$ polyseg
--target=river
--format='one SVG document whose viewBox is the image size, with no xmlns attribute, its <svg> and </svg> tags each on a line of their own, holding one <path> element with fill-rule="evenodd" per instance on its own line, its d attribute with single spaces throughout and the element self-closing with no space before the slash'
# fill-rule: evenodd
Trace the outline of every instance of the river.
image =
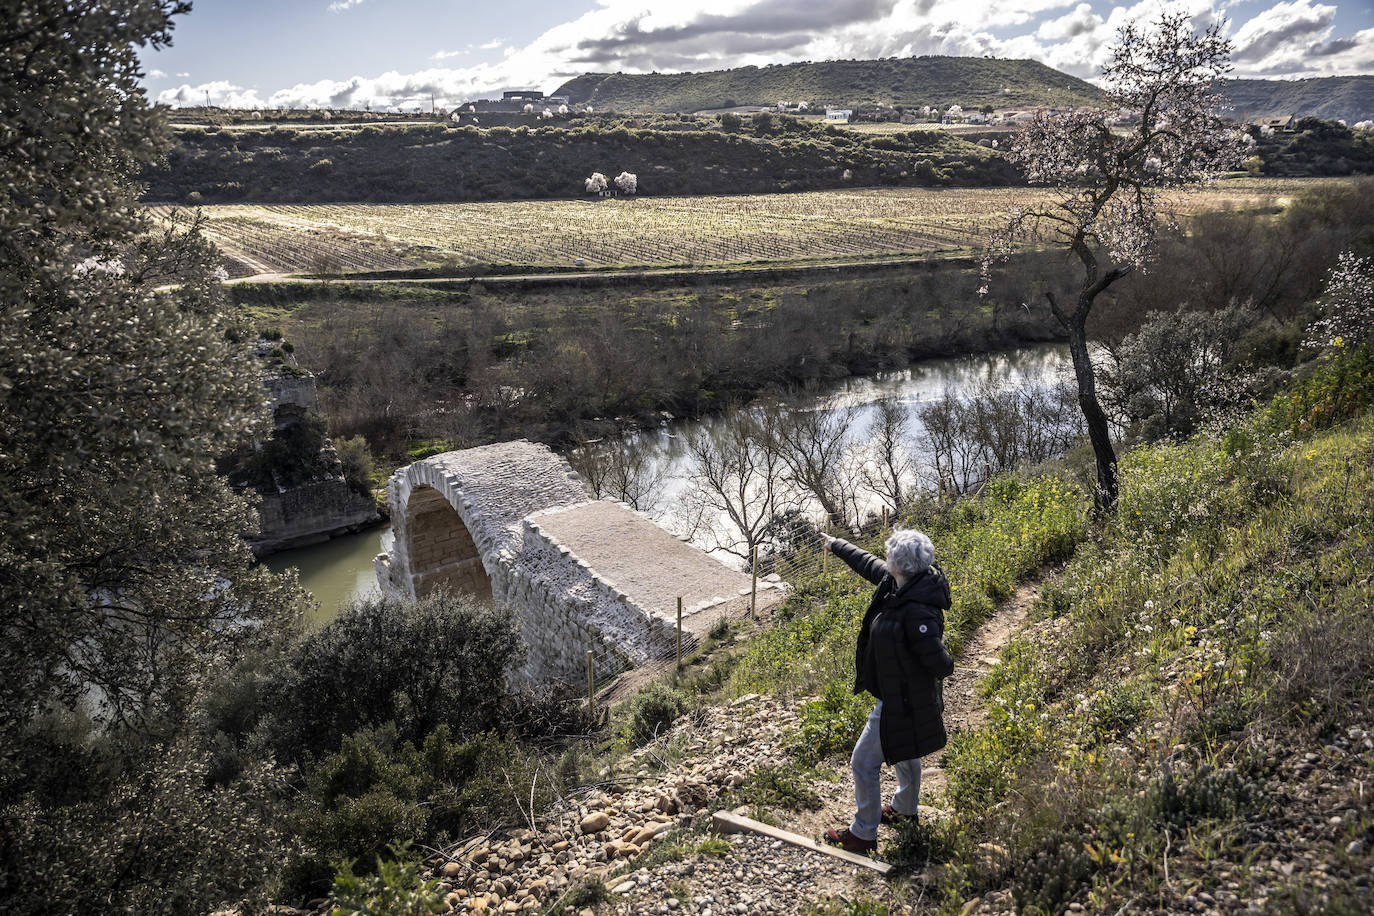
<svg viewBox="0 0 1374 916">
<path fill-rule="evenodd" d="M 893 397 L 913 414 L 912 434 L 919 439 L 920 425 L 916 413 L 922 405 L 940 397 L 947 391 L 965 395 L 988 383 L 994 386 L 1026 385 L 1040 387 L 1054 383 L 1070 364 L 1066 346 L 1043 345 L 1006 352 L 926 361 L 903 370 L 867 377 L 846 379 L 816 393 L 817 401 L 835 396 L 838 405 L 858 408 L 851 436 L 863 440 L 876 414 L 876 402 Z M 323 544 L 278 553 L 263 560 L 272 570 L 298 569 L 302 584 L 314 595 L 320 606 L 310 621 L 317 625 L 332 618 L 349 601 L 379 594 L 371 561 L 375 555 L 390 548 L 393 537 L 389 526 L 331 540 Z M 729 418 L 717 415 L 676 423 L 641 436 L 665 478 L 659 504 L 674 505 L 686 484 L 682 471 L 687 467 L 686 441 L 699 430 L 718 435 Z"/>
</svg>

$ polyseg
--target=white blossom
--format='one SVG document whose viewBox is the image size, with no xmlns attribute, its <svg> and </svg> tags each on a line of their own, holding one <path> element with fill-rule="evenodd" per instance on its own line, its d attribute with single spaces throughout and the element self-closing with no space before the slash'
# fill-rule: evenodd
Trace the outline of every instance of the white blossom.
<svg viewBox="0 0 1374 916">
<path fill-rule="evenodd" d="M 1374 332 L 1374 259 L 1357 257 L 1349 250 L 1340 255 L 1336 266 L 1331 270 L 1323 297 L 1320 301 L 1321 315 L 1309 328 L 1306 341 L 1309 346 L 1321 347 L 1360 343 Z"/>
<path fill-rule="evenodd" d="M 123 276 L 125 272 L 125 266 L 120 262 L 113 259 L 102 259 L 94 257 L 87 257 L 77 264 L 72 271 L 73 277 L 79 279 L 107 277 L 111 278 Z"/>
<path fill-rule="evenodd" d="M 599 172 L 595 172 L 585 180 L 585 188 L 587 193 L 600 193 L 607 188 L 608 181 L 606 176 Z"/>
<path fill-rule="evenodd" d="M 568 106 L 565 104 L 561 104 L 557 110 L 558 114 L 563 115 L 568 114 L 569 110 Z"/>
<path fill-rule="evenodd" d="M 533 113 L 535 107 L 530 103 L 526 103 L 523 107 L 523 112 L 528 114 L 529 113 Z"/>
<path fill-rule="evenodd" d="M 616 188 L 621 192 L 627 194 L 634 194 L 637 190 L 637 176 L 627 171 L 622 171 L 614 180 Z"/>
</svg>

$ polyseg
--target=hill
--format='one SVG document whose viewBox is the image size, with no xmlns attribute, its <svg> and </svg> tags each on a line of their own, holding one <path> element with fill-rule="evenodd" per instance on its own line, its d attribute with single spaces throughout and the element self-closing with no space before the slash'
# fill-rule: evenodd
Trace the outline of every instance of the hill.
<svg viewBox="0 0 1374 916">
<path fill-rule="evenodd" d="M 806 101 L 812 106 L 855 107 L 878 104 L 912 107 L 958 104 L 966 108 L 990 105 L 1000 108 L 1040 105 L 1084 105 L 1099 102 L 1101 92 L 1091 84 L 1034 61 L 953 57 L 916 57 L 875 60 L 838 60 L 701 72 L 633 74 L 588 73 L 568 81 L 555 92 L 573 103 L 626 111 L 686 111 Z"/>
<path fill-rule="evenodd" d="M 162 165 L 143 174 L 148 200 L 168 202 L 449 202 L 584 196 L 583 181 L 596 170 L 611 176 L 625 169 L 638 175 L 641 195 L 755 193 L 882 185 L 929 186 L 1008 184 L 1018 174 L 1007 160 L 992 150 L 942 133 L 914 131 L 894 136 L 870 137 L 799 119 L 769 115 L 735 124 L 735 129 L 705 128 L 706 121 L 659 119 L 643 129 L 595 121 L 586 126 L 530 127 L 370 126 L 307 131 L 280 127 L 237 129 L 188 127 L 174 131 L 175 145 Z"/>
<path fill-rule="evenodd" d="M 1326 119 L 1342 119 L 1351 124 L 1374 117 L 1374 75 L 1365 75 L 1294 80 L 1232 80 L 1227 83 L 1227 92 L 1233 102 L 1237 119 L 1247 120 L 1274 115 L 1314 116 Z"/>
</svg>

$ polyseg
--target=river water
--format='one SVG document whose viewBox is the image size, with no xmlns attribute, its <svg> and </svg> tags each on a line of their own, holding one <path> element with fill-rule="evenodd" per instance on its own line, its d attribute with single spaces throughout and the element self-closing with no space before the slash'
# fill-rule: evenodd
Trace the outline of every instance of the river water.
<svg viewBox="0 0 1374 916">
<path fill-rule="evenodd" d="M 921 406 L 941 397 L 946 391 L 965 396 L 986 385 L 998 387 L 1021 385 L 1040 387 L 1055 383 L 1071 365 L 1066 346 L 1043 345 L 1006 352 L 926 361 L 905 369 L 862 378 L 849 378 L 816 393 L 817 403 L 833 397 L 835 406 L 857 408 L 850 435 L 856 440 L 864 440 L 877 413 L 876 402 L 893 397 L 911 413 L 913 441 L 919 441 L 921 429 L 917 412 Z M 320 605 L 311 622 L 317 624 L 330 620 L 347 602 L 379 594 L 372 564 L 373 556 L 390 548 L 393 537 L 389 526 L 338 538 L 319 545 L 282 552 L 266 558 L 263 563 L 274 570 L 298 569 L 302 584 L 313 594 Z M 686 484 L 687 440 L 700 431 L 719 436 L 730 421 L 729 415 L 716 415 L 678 423 L 641 435 L 641 441 L 649 448 L 655 467 L 665 473 L 658 504 L 666 508 L 678 503 Z M 663 521 L 673 527 L 671 512 Z"/>
</svg>

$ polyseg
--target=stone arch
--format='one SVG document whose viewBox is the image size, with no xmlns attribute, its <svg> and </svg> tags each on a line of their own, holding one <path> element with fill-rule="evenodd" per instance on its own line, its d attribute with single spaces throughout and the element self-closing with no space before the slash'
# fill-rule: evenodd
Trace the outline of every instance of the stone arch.
<svg viewBox="0 0 1374 916">
<path fill-rule="evenodd" d="M 475 541 L 462 517 L 441 491 L 423 485 L 411 489 L 404 513 L 404 522 L 396 536 L 408 538 L 407 546 L 414 597 L 421 598 L 440 588 L 472 594 L 484 600 L 491 600 L 493 596 L 490 576 L 484 566 Z"/>
<path fill-rule="evenodd" d="M 439 454 L 399 469 L 389 481 L 388 496 L 395 536 L 391 551 L 375 558 L 380 587 L 389 594 L 416 600 L 443 586 L 478 594 L 516 611 L 527 651 L 522 678 L 582 681 L 588 652 L 601 659 L 601 675 L 639 666 L 675 652 L 679 606 L 683 631 L 691 640 L 705 634 L 721 616 L 737 616 L 751 608 L 751 578 L 684 542 L 647 517 L 618 502 L 592 501 L 572 467 L 545 447 L 522 440 Z M 781 600 L 782 591 L 769 582 L 758 582 L 761 609 Z"/>
<path fill-rule="evenodd" d="M 565 461 L 546 448 L 522 440 L 438 455 L 399 469 L 388 484 L 388 501 L 395 539 L 391 552 L 377 557 L 374 563 L 381 587 L 388 593 L 413 599 L 425 596 L 443 584 L 500 601 L 507 600 L 505 570 L 521 547 L 520 520 L 529 513 L 587 499 L 580 480 Z"/>
</svg>

